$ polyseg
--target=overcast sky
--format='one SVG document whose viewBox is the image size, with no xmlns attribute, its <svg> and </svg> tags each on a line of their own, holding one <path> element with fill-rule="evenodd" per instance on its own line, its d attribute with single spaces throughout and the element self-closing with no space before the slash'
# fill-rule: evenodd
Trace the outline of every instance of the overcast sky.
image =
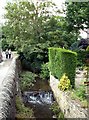
<svg viewBox="0 0 89 120">
<path fill-rule="evenodd" d="M 6 2 L 8 0 L 0 0 L 0 23 L 3 23 L 4 22 L 3 17 L 4 12 L 5 14 L 4 6 L 5 8 Z"/>
<path fill-rule="evenodd" d="M 7 2 L 12 2 L 14 0 L 0 0 L 0 23 L 4 22 L 3 17 L 3 16 L 5 12 L 4 8 Z M 56 5 L 60 8 L 62 8 L 62 3 L 66 0 L 52 0 L 55 4 L 56 2 Z"/>
</svg>

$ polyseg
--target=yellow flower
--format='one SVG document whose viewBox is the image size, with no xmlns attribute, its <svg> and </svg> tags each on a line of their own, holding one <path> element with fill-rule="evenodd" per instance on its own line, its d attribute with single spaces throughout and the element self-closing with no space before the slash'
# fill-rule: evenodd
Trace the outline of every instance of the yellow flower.
<svg viewBox="0 0 89 120">
<path fill-rule="evenodd" d="M 68 79 L 68 75 L 67 77 L 65 73 L 64 73 L 60 80 L 58 87 L 62 90 L 64 91 L 69 89 L 70 87 L 70 80 Z"/>
</svg>

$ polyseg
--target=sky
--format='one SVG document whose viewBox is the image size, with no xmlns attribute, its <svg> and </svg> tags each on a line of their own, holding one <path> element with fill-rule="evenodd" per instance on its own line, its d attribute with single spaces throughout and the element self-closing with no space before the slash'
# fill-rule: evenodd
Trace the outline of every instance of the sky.
<svg viewBox="0 0 89 120">
<path fill-rule="evenodd" d="M 4 8 L 7 2 L 12 2 L 14 0 L 0 0 L 0 23 L 3 23 L 4 21 L 3 16 L 5 12 Z M 62 8 L 62 5 L 61 7 L 62 3 L 63 2 L 66 0 L 52 0 L 55 4 L 56 2 L 56 5 L 60 8 Z"/>
<path fill-rule="evenodd" d="M 0 0 L 0 23 L 4 23 L 5 19 L 4 21 L 3 16 L 5 12 L 4 8 L 7 2 L 14 1 L 12 0 Z"/>
</svg>

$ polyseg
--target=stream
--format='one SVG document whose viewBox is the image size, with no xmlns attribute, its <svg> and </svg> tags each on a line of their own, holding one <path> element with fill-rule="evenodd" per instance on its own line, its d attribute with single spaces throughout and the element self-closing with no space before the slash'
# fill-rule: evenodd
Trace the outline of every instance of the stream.
<svg viewBox="0 0 89 120">
<path fill-rule="evenodd" d="M 33 109 L 35 118 L 37 118 L 37 120 L 41 119 L 39 118 L 44 118 L 50 120 L 54 119 L 53 117 L 54 116 L 53 113 L 50 108 L 53 103 L 55 100 L 53 94 L 53 93 L 49 85 L 48 81 L 41 80 L 37 79 L 37 80 L 33 87 L 32 88 L 31 87 L 29 91 L 25 91 L 23 94 L 23 99 L 25 106 L 29 107 L 28 106 Z M 55 119 L 55 120 L 57 119 L 55 117 Z"/>
</svg>

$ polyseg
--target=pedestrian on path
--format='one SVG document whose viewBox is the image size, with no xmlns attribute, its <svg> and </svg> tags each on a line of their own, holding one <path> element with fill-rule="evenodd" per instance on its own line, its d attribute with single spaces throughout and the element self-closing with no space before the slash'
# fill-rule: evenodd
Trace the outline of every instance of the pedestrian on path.
<svg viewBox="0 0 89 120">
<path fill-rule="evenodd" d="M 9 54 L 9 60 L 11 57 L 11 50 L 10 48 L 8 52 Z"/>
<path fill-rule="evenodd" d="M 5 52 L 6 56 L 6 59 L 8 59 L 9 52 L 7 48 Z"/>
</svg>

